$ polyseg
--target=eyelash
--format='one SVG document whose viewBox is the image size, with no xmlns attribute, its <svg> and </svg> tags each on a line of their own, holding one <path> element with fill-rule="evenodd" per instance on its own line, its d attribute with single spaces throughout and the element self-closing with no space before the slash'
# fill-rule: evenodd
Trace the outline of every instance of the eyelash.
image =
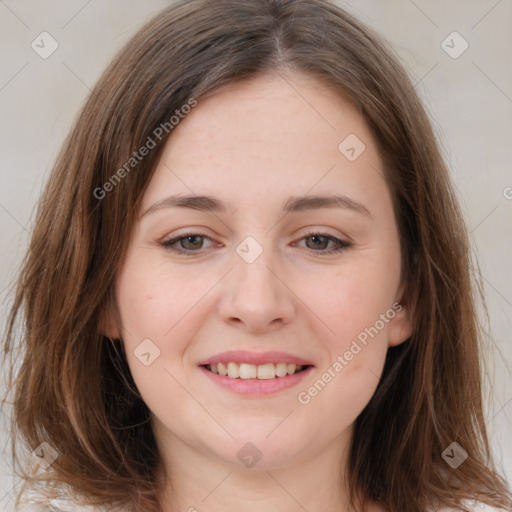
<svg viewBox="0 0 512 512">
<path fill-rule="evenodd" d="M 176 247 L 173 245 L 180 241 L 189 237 L 200 237 L 213 242 L 213 240 L 208 236 L 204 234 L 196 232 L 184 232 L 178 236 L 161 242 L 160 243 L 165 249 L 175 253 L 186 255 L 191 257 L 195 253 L 199 253 L 202 249 L 194 250 L 189 250 Z M 352 246 L 352 243 L 341 240 L 328 234 L 311 231 L 305 234 L 300 240 L 307 238 L 318 236 L 326 238 L 335 242 L 338 246 L 330 249 L 317 251 L 310 249 L 312 252 L 324 255 L 336 253 L 340 252 Z"/>
</svg>

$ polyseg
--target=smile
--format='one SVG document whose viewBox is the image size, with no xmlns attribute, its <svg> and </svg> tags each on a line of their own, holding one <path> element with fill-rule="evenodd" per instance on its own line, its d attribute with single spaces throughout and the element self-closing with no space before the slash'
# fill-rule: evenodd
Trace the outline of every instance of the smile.
<svg viewBox="0 0 512 512">
<path fill-rule="evenodd" d="M 266 380 L 273 379 L 277 377 L 281 378 L 298 373 L 304 370 L 307 366 L 281 362 L 275 364 L 271 363 L 262 364 L 258 365 L 246 363 L 226 362 L 228 363 L 222 363 L 210 364 L 203 366 L 208 370 L 213 373 L 228 377 L 232 379 L 251 379 Z"/>
<path fill-rule="evenodd" d="M 220 363 L 208 364 L 199 366 L 200 372 L 214 384 L 234 394 L 248 398 L 256 399 L 279 394 L 298 385 L 314 371 L 315 367 L 310 365 L 306 366 L 297 366 L 290 363 L 286 363 L 286 372 L 284 376 L 284 363 L 254 365 L 246 363 Z"/>
</svg>

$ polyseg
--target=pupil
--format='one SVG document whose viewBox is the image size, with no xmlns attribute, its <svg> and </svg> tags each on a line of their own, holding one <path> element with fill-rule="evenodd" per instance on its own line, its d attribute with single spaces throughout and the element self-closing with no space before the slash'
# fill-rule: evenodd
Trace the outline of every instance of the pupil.
<svg viewBox="0 0 512 512">
<path fill-rule="evenodd" d="M 320 241 L 320 246 L 323 247 L 324 247 L 325 241 L 325 237 L 324 237 L 320 235 L 315 235 L 309 237 L 313 242 L 318 241 Z M 314 243 L 315 247 L 319 247 L 318 243 Z M 324 239 L 324 241 L 322 245 L 322 241 L 319 239 Z"/>
<path fill-rule="evenodd" d="M 190 243 L 189 242 L 193 245 L 194 245 L 194 239 L 198 239 L 200 238 L 196 235 L 192 235 L 194 236 L 187 236 L 186 239 L 186 243 Z M 197 242 L 196 243 L 197 245 Z"/>
</svg>

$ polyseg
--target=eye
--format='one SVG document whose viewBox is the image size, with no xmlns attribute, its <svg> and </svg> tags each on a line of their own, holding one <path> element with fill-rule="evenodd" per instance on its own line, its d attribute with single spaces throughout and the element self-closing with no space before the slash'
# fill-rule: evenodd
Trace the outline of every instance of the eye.
<svg viewBox="0 0 512 512">
<path fill-rule="evenodd" d="M 306 247 L 311 250 L 318 253 L 324 254 L 328 254 L 342 251 L 353 245 L 349 242 L 343 241 L 337 238 L 327 234 L 311 232 L 301 239 L 306 241 Z M 327 248 L 330 242 L 334 243 L 334 247 Z"/>
<path fill-rule="evenodd" d="M 185 254 L 193 252 L 198 252 L 202 249 L 204 249 L 203 244 L 204 240 L 214 241 L 211 238 L 204 234 L 200 233 L 187 232 L 167 240 L 160 242 L 160 244 L 168 250 L 176 253 Z"/>
<path fill-rule="evenodd" d="M 173 238 L 160 242 L 160 245 L 170 251 L 177 253 L 191 256 L 194 253 L 200 253 L 204 248 L 204 241 L 214 242 L 210 237 L 203 233 L 193 232 L 185 232 Z M 306 241 L 306 248 L 316 253 L 324 255 L 342 251 L 353 245 L 349 242 L 343 241 L 330 235 L 321 233 L 311 232 L 304 237 L 299 241 Z M 330 242 L 333 246 L 329 247 Z"/>
</svg>

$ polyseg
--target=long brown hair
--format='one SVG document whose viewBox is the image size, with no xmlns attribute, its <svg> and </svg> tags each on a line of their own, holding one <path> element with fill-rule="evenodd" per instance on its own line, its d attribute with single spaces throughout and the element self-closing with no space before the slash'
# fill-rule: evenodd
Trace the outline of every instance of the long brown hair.
<svg viewBox="0 0 512 512">
<path fill-rule="evenodd" d="M 226 86 L 261 74 L 289 69 L 308 73 L 333 88 L 359 108 L 373 134 L 385 165 L 385 177 L 392 195 L 401 242 L 405 298 L 414 318 L 414 331 L 409 341 L 389 349 L 381 381 L 372 399 L 356 421 L 347 474 L 352 504 L 376 500 L 389 512 L 422 512 L 435 506 L 461 506 L 464 499 L 476 499 L 495 506 L 512 507 L 512 495 L 493 465 L 482 408 L 482 343 L 487 337 L 477 314 L 477 301 L 483 299 L 477 268 L 473 262 L 466 229 L 447 170 L 428 119 L 411 82 L 391 50 L 368 28 L 328 0 L 184 0 L 167 8 L 144 26 L 116 56 L 92 91 L 63 146 L 39 203 L 34 230 L 15 290 L 5 340 L 5 352 L 11 356 L 10 388 L 13 404 L 13 452 L 29 485 L 66 486 L 92 504 L 127 505 L 142 511 L 158 511 L 156 470 L 160 460 L 149 422 L 149 412 L 137 391 L 120 345 L 102 336 L 100 316 L 108 308 L 117 315 L 114 293 L 115 278 L 138 213 L 140 202 L 168 136 L 172 136 L 171 117 L 184 106 Z M 59 456 L 45 473 L 25 463 L 15 445 L 17 437 L 32 451 L 44 441 L 55 447 Z M 456 441 L 469 455 L 456 470 L 442 459 L 442 452 Z M 151 138 L 156 145 L 142 158 L 134 157 Z M 155 128 L 168 127 L 156 138 Z"/>
</svg>

